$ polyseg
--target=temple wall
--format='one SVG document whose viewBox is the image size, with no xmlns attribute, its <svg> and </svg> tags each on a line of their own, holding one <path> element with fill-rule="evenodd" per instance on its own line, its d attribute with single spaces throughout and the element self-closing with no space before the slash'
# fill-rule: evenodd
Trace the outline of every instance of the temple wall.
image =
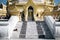
<svg viewBox="0 0 60 40">
<path fill-rule="evenodd" d="M 50 5 L 46 5 L 40 4 L 41 5 L 34 4 L 31 0 L 26 3 L 27 4 L 22 5 L 18 4 L 18 3 L 14 5 L 10 5 L 8 6 L 12 8 L 9 8 L 12 12 L 9 14 L 13 15 L 14 14 L 19 16 L 20 22 L 21 20 L 21 12 L 25 11 L 24 12 L 25 17 L 25 21 L 28 21 L 28 9 L 30 5 L 32 7 L 34 11 L 33 10 L 33 14 L 35 21 L 40 20 L 38 21 L 43 21 L 44 20 L 44 16 L 47 15 L 51 15 L 50 12 L 52 12 L 53 8 L 54 7 Z M 12 10 L 13 10 L 14 11 L 12 11 Z"/>
</svg>

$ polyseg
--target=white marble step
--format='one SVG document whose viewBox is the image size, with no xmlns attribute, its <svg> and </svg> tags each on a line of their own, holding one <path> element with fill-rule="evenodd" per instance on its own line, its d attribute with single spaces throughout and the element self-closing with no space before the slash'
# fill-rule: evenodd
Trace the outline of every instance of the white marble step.
<svg viewBox="0 0 60 40">
<path fill-rule="evenodd" d="M 38 34 L 36 26 L 36 22 L 27 22 L 27 26 L 26 33 L 26 38 L 38 38 Z"/>
<path fill-rule="evenodd" d="M 54 39 L 9 39 L 12 40 L 56 40 Z M 60 40 L 60 39 L 59 38 L 59 40 Z"/>
</svg>

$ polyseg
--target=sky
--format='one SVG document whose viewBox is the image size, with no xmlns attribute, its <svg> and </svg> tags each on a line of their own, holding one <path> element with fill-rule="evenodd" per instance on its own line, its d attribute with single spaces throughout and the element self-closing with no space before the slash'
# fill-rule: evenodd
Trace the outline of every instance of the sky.
<svg viewBox="0 0 60 40">
<path fill-rule="evenodd" d="M 2 3 L 6 5 L 7 0 L 0 0 L 0 3 Z M 54 0 L 56 6 L 58 3 L 60 3 L 60 0 Z"/>
<path fill-rule="evenodd" d="M 60 0 L 54 0 L 55 4 L 58 5 L 56 4 L 60 3 Z"/>
<path fill-rule="evenodd" d="M 0 5 L 2 3 L 6 5 L 7 0 L 0 0 Z"/>
</svg>

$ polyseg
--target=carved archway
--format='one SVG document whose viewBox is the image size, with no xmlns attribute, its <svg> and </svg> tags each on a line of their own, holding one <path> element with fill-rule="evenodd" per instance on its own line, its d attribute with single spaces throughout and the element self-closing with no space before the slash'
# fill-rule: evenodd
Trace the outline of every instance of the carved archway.
<svg viewBox="0 0 60 40">
<path fill-rule="evenodd" d="M 28 21 L 34 21 L 34 13 L 33 15 L 34 10 L 32 6 L 29 6 L 28 9 Z"/>
</svg>

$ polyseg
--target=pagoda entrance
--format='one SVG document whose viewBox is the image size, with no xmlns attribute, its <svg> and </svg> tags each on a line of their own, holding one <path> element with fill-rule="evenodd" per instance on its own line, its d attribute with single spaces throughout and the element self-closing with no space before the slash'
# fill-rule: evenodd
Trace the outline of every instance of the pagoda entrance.
<svg viewBox="0 0 60 40">
<path fill-rule="evenodd" d="M 34 11 L 32 6 L 31 5 L 28 9 L 28 21 L 34 21 L 34 14 L 33 13 Z"/>
</svg>

